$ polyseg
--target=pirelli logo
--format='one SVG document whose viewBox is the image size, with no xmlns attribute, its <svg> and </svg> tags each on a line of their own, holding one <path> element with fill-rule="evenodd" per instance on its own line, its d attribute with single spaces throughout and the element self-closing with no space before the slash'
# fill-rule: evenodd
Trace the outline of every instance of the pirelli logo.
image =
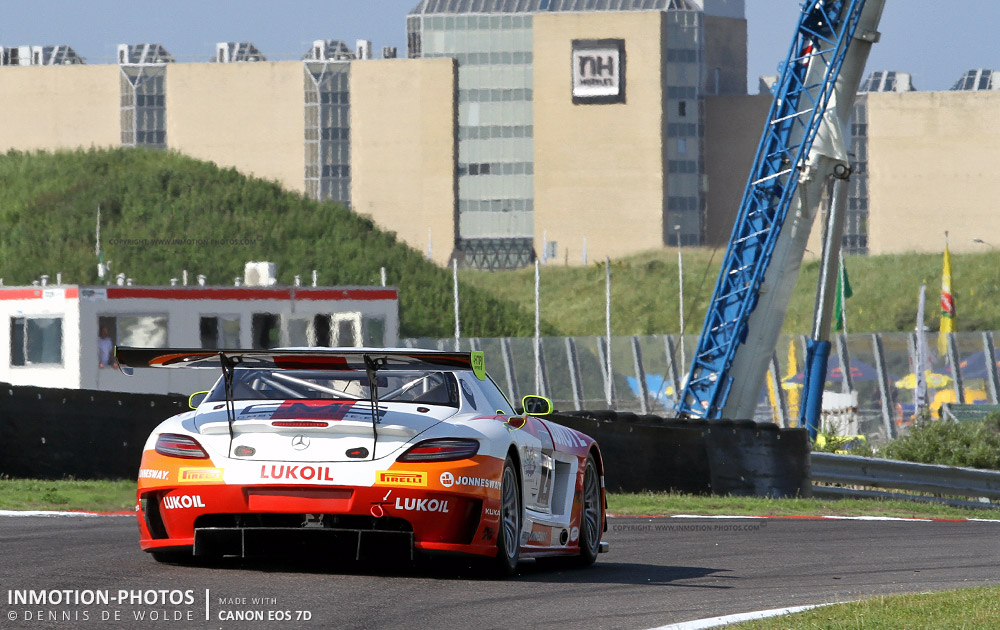
<svg viewBox="0 0 1000 630">
<path fill-rule="evenodd" d="M 179 473 L 179 482 L 186 482 L 222 481 L 223 477 L 223 469 L 219 468 L 180 468 Z"/>
<path fill-rule="evenodd" d="M 427 474 L 423 472 L 397 471 L 377 471 L 375 485 L 386 485 L 412 487 L 427 487 Z"/>
</svg>

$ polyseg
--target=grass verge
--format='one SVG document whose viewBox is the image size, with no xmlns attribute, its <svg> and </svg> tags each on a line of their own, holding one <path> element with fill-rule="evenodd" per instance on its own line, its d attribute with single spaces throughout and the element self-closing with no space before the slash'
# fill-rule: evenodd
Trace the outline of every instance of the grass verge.
<svg viewBox="0 0 1000 630">
<path fill-rule="evenodd" d="M 93 481 L 69 480 L 1 479 L 0 484 L 0 509 L 9 510 L 47 510 L 70 511 L 78 510 L 99 512 L 132 511 L 135 505 L 135 482 L 128 480 L 99 480 Z"/>
<path fill-rule="evenodd" d="M 726 628 L 745 630 L 807 629 L 888 629 L 905 628 L 909 630 L 946 628 L 995 628 L 1000 617 L 1000 587 L 978 587 L 943 592 L 871 597 L 857 602 L 826 606 L 790 615 L 732 625 Z"/>
<path fill-rule="evenodd" d="M 713 515 L 820 516 L 881 516 L 927 518 L 1000 518 L 1000 511 L 967 509 L 897 500 L 774 499 L 755 497 L 736 497 L 698 496 L 675 493 L 608 494 L 609 511 L 614 514 L 633 515 L 662 515 L 685 514 Z M 0 510 L 80 510 L 102 512 L 132 510 L 135 504 L 135 482 L 130 480 L 96 481 L 62 480 L 0 479 Z"/>
</svg>

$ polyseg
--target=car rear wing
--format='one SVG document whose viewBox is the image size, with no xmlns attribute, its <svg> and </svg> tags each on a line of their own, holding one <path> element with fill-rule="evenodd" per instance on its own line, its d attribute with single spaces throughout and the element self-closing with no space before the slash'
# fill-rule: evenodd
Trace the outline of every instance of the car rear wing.
<svg viewBox="0 0 1000 630">
<path fill-rule="evenodd" d="M 131 368 L 223 368 L 223 360 L 234 367 L 266 368 L 308 370 L 365 370 L 374 363 L 378 370 L 441 371 L 462 371 L 471 369 L 480 380 L 485 380 L 484 356 L 482 351 L 462 352 L 447 352 L 413 349 L 348 349 L 342 348 L 320 349 L 316 348 L 300 349 L 250 350 L 238 349 L 143 348 L 115 346 L 115 358 L 124 373 L 131 374 Z"/>
</svg>

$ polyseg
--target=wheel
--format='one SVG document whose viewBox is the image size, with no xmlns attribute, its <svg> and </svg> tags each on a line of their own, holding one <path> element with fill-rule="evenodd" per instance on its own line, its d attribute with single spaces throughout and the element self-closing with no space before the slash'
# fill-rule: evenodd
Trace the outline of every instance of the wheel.
<svg viewBox="0 0 1000 630">
<path fill-rule="evenodd" d="M 600 482 L 596 464 L 593 455 L 589 455 L 587 461 L 584 477 L 583 500 L 581 519 L 580 544 L 580 554 L 576 558 L 578 566 L 584 567 L 592 565 L 596 560 L 599 553 L 602 530 L 602 512 Z"/>
<path fill-rule="evenodd" d="M 496 574 L 501 577 L 510 576 L 515 572 L 519 558 L 522 515 L 520 482 L 513 459 L 508 454 L 504 466 L 501 484 L 501 516 L 500 531 L 497 537 L 497 553 L 494 566 Z"/>
</svg>

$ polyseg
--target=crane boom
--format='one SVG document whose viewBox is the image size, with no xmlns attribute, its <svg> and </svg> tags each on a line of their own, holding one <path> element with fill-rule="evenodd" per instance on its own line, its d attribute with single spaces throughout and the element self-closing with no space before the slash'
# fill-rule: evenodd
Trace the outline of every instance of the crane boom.
<svg viewBox="0 0 1000 630">
<path fill-rule="evenodd" d="M 797 276 L 826 181 L 836 167 L 848 165 L 843 130 L 846 126 L 871 44 L 878 40 L 877 28 L 885 0 L 807 0 L 780 76 L 711 302 L 678 409 L 680 415 L 703 418 L 752 418 Z"/>
</svg>

